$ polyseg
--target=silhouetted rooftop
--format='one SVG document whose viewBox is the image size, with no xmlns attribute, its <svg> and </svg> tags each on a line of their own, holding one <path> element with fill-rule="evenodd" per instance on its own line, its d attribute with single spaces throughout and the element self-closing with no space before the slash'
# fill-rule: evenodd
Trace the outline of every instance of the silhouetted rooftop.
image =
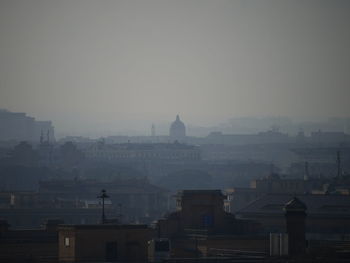
<svg viewBox="0 0 350 263">
<path fill-rule="evenodd" d="M 320 195 L 306 194 L 302 195 L 284 194 L 267 194 L 256 200 L 250 203 L 246 206 L 235 213 L 238 214 L 278 214 L 283 215 L 285 211 L 284 210 L 285 205 L 295 197 L 307 207 L 307 212 L 309 216 L 316 215 L 322 215 L 331 217 L 334 216 L 350 216 L 350 196 L 342 195 Z M 297 201 L 293 201 L 290 205 L 297 205 Z"/>
<path fill-rule="evenodd" d="M 302 202 L 296 197 L 294 197 L 294 198 L 287 202 L 284 208 L 287 211 L 292 211 L 290 210 L 297 211 L 295 210 L 305 211 L 307 209 L 306 205 Z"/>
</svg>

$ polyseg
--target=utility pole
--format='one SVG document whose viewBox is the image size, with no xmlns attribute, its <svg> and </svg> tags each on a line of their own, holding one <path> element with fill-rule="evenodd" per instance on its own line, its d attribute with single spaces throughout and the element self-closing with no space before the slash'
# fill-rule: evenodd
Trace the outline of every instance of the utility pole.
<svg viewBox="0 0 350 263">
<path fill-rule="evenodd" d="M 101 190 L 101 195 L 99 196 L 97 196 L 97 198 L 101 198 L 102 200 L 102 224 L 105 224 L 106 220 L 105 211 L 105 198 L 109 198 L 110 197 L 106 194 L 106 190 L 104 189 Z"/>
</svg>

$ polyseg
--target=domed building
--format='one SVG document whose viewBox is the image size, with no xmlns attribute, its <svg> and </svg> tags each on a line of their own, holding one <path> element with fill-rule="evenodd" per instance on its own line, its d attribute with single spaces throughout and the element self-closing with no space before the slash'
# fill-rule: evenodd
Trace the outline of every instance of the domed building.
<svg viewBox="0 0 350 263">
<path fill-rule="evenodd" d="M 179 140 L 177 139 L 181 139 L 185 137 L 186 137 L 186 129 L 184 124 L 180 119 L 178 114 L 176 117 L 176 120 L 172 123 L 170 127 L 169 136 L 173 138 Z"/>
</svg>

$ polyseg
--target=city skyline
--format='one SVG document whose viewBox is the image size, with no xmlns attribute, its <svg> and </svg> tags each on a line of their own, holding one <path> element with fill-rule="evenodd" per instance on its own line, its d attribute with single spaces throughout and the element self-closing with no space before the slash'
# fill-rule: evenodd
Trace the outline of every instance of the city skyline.
<svg viewBox="0 0 350 263">
<path fill-rule="evenodd" d="M 0 71 L 1 87 L 0 106 L 14 112 L 25 112 L 40 119 L 51 120 L 61 131 L 77 133 L 97 133 L 102 129 L 106 131 L 120 131 L 122 127 L 139 132 L 147 131 L 152 123 L 170 123 L 178 113 L 185 121 L 196 126 L 213 126 L 233 118 L 248 116 L 288 116 L 299 119 L 327 118 L 335 116 L 348 117 L 350 51 L 350 35 L 348 31 L 350 24 L 348 1 L 296 1 L 204 1 L 176 1 L 171 2 L 155 1 L 118 1 L 114 2 L 74 1 L 15 1 L 0 1 L 0 34 L 2 38 L 0 42 Z"/>
</svg>

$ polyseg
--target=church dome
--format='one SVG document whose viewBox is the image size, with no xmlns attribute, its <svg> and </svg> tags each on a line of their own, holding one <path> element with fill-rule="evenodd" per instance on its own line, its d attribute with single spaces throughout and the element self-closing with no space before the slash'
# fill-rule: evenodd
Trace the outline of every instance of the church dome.
<svg viewBox="0 0 350 263">
<path fill-rule="evenodd" d="M 170 137 L 176 138 L 182 138 L 186 136 L 186 129 L 184 124 L 180 119 L 178 114 L 176 117 L 176 120 L 171 124 L 170 129 L 170 134 L 169 132 Z"/>
</svg>

